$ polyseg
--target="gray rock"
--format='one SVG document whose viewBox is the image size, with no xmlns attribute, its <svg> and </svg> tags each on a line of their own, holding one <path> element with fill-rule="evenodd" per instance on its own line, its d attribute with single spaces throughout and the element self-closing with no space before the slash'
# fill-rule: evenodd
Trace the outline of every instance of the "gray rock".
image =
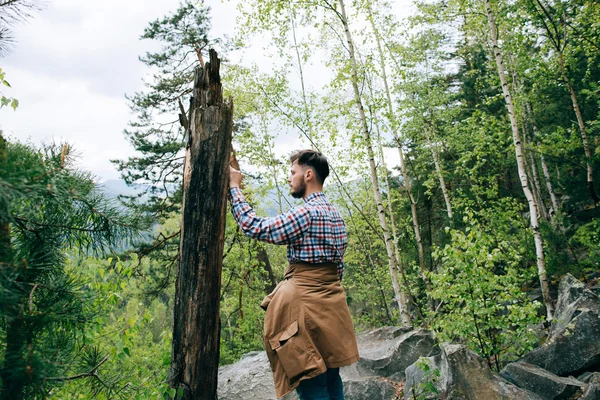
<svg viewBox="0 0 600 400">
<path fill-rule="evenodd" d="M 354 374 L 362 377 L 375 376 L 386 377 L 395 381 L 399 381 L 405 378 L 405 369 L 420 358 L 439 354 L 439 349 L 436 344 L 434 332 L 421 329 L 412 329 L 393 327 L 385 327 L 364 334 L 358 335 L 357 340 L 361 359 L 356 365 Z M 350 371 L 346 373 L 352 375 Z"/>
<path fill-rule="evenodd" d="M 540 396 L 525 389 L 519 388 L 501 377 L 493 374 L 487 365 L 480 357 L 463 345 L 449 344 L 443 344 L 441 356 L 429 358 L 433 367 L 440 371 L 440 376 L 434 385 L 438 390 L 438 395 L 429 395 L 429 398 L 448 400 L 505 400 L 509 399 L 520 400 L 541 400 Z M 405 400 L 411 399 L 412 387 L 416 386 L 421 382 L 422 376 L 419 380 L 418 368 L 412 366 L 406 370 L 407 378 L 407 383 L 405 387 Z"/>
<path fill-rule="evenodd" d="M 558 301 L 554 319 L 550 328 L 548 340 L 540 347 L 529 353 L 520 360 L 540 367 L 560 376 L 576 375 L 587 370 L 593 370 L 600 367 L 600 299 L 571 275 L 567 274 L 560 283 Z"/>
<path fill-rule="evenodd" d="M 548 371 L 537 366 L 522 362 L 516 362 L 507 365 L 500 374 L 510 382 L 522 388 L 527 389 L 539 395 L 544 399 L 550 400 L 571 398 L 577 393 L 582 394 L 586 385 L 582 382 L 570 377 L 560 377 Z"/>
<path fill-rule="evenodd" d="M 549 338 L 551 339 L 561 334 L 576 315 L 578 310 L 587 309 L 600 312 L 600 300 L 597 295 L 585 287 L 585 285 L 570 274 L 566 274 L 562 279 L 559 285 L 558 298 L 554 318 L 549 330 Z"/>
<path fill-rule="evenodd" d="M 433 333 L 428 331 L 396 327 L 386 327 L 362 334 L 357 337 L 361 357 L 366 357 L 355 364 L 348 367 L 341 368 L 340 374 L 344 383 L 345 398 L 349 400 L 378 399 L 390 399 L 394 398 L 396 390 L 395 386 L 381 377 L 401 380 L 404 375 L 404 369 L 422 355 L 439 353 L 439 349 L 435 345 Z M 267 400 L 275 399 L 273 380 L 268 360 L 264 351 L 246 353 L 238 363 L 221 367 L 219 371 L 218 398 L 222 400 L 244 400 L 248 399 Z M 294 391 L 283 398 L 286 400 L 294 400 L 298 398 Z"/>
<path fill-rule="evenodd" d="M 344 397 L 348 400 L 389 400 L 395 398 L 396 388 L 391 383 L 379 378 L 357 378 L 345 381 L 344 382 Z"/>
<path fill-rule="evenodd" d="M 585 382 L 588 384 L 586 389 L 580 399 L 583 400 L 600 400 L 600 373 L 595 372 L 590 374 L 585 378 Z"/>
<path fill-rule="evenodd" d="M 420 398 L 429 400 L 438 398 L 438 394 L 446 391 L 449 383 L 447 380 L 450 375 L 447 369 L 447 363 L 443 358 L 442 354 L 430 357 L 424 357 L 420 359 L 405 370 L 406 378 L 404 391 L 406 399 Z M 437 392 L 424 387 L 425 382 L 430 382 L 436 388 Z M 427 377 L 423 365 L 426 364 L 428 368 Z"/>
<path fill-rule="evenodd" d="M 256 351 L 244 355 L 241 360 L 234 364 L 224 366 L 219 369 L 218 399 L 223 400 L 272 400 L 276 399 L 271 371 L 265 351 Z M 350 400 L 378 399 L 385 400 L 394 398 L 396 389 L 391 383 L 378 378 L 343 377 L 345 399 Z M 298 400 L 298 394 L 294 391 L 281 398 L 285 400 Z"/>
<path fill-rule="evenodd" d="M 219 399 L 236 400 L 248 400 L 246 399 L 267 400 L 276 399 L 271 369 L 265 351 L 256 351 L 245 354 L 237 363 L 219 368 L 218 379 L 218 388 L 217 393 Z M 286 400 L 293 400 L 291 398 L 286 397 Z"/>
</svg>

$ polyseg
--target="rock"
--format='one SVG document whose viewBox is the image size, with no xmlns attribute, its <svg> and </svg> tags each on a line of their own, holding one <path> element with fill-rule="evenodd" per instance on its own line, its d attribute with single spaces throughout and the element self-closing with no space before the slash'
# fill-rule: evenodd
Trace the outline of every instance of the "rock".
<svg viewBox="0 0 600 400">
<path fill-rule="evenodd" d="M 562 279 L 559 285 L 558 299 L 556 307 L 554 319 L 549 330 L 549 339 L 555 337 L 561 333 L 573 319 L 578 310 L 587 309 L 600 312 L 600 300 L 597 295 L 585 287 L 585 285 L 570 274 L 566 274 Z"/>
<path fill-rule="evenodd" d="M 396 389 L 390 382 L 377 378 L 355 378 L 357 379 L 344 380 L 344 397 L 348 400 L 361 400 L 365 399 L 382 400 L 387 400 L 395 398 Z"/>
<path fill-rule="evenodd" d="M 516 362 L 507 365 L 500 374 L 510 382 L 520 387 L 531 391 L 539 395 L 544 399 L 550 400 L 572 398 L 578 391 L 580 396 L 586 387 L 584 383 L 573 378 L 560 377 L 540 367 L 523 362 Z"/>
<path fill-rule="evenodd" d="M 441 371 L 434 385 L 439 393 L 421 397 L 449 400 L 476 400 L 483 399 L 488 400 L 505 399 L 526 400 L 542 400 L 540 396 L 525 389 L 520 388 L 507 381 L 503 378 L 492 373 L 487 365 L 480 357 L 463 345 L 449 344 L 443 344 L 441 356 L 435 357 L 430 357 L 431 366 Z M 418 367 L 412 366 L 406 370 L 407 377 L 405 389 L 405 400 L 412 399 L 412 388 L 420 384 L 423 378 L 419 378 Z"/>
<path fill-rule="evenodd" d="M 249 399 L 262 400 L 267 400 L 276 399 L 275 394 L 272 374 L 265 350 L 263 351 L 255 351 L 246 354 L 236 363 L 219 368 L 218 381 L 218 398 L 225 400 L 245 400 Z M 286 396 L 286 400 L 291 400 L 294 398 Z"/>
<path fill-rule="evenodd" d="M 560 376 L 577 375 L 584 371 L 597 369 L 600 365 L 600 299 L 571 275 L 567 274 L 560 283 L 558 301 L 554 319 L 549 332 L 548 340 L 541 346 L 523 357 L 520 361 L 536 365 Z"/>
<path fill-rule="evenodd" d="M 364 334 L 358 335 L 357 340 L 361 359 L 352 370 L 345 371 L 348 376 L 359 376 L 363 377 L 374 376 L 386 377 L 395 381 L 399 381 L 405 378 L 405 369 L 420 358 L 439 354 L 439 349 L 436 344 L 434 333 L 428 330 L 393 327 L 385 327 Z"/>
<path fill-rule="evenodd" d="M 393 384 L 382 377 L 400 380 L 404 377 L 404 369 L 423 355 L 439 353 L 432 332 L 423 330 L 397 327 L 386 327 L 358 335 L 359 353 L 364 359 L 353 365 L 339 369 L 344 383 L 345 398 L 349 400 L 378 399 L 394 399 L 396 389 Z M 275 399 L 273 380 L 268 360 L 264 351 L 258 351 L 246 354 L 237 363 L 221 367 L 219 371 L 218 398 L 222 400 L 238 400 L 255 399 L 260 400 Z M 284 397 L 284 400 L 298 400 L 297 393 L 293 392 Z"/>
<path fill-rule="evenodd" d="M 590 374 L 585 378 L 584 382 L 588 384 L 586 389 L 580 399 L 583 400 L 600 400 L 600 373 L 595 372 Z"/>
<path fill-rule="evenodd" d="M 408 367 L 405 371 L 406 376 L 405 389 L 405 399 L 421 398 L 429 400 L 438 398 L 438 394 L 444 391 L 448 385 L 447 380 L 449 376 L 447 369 L 447 362 L 444 362 L 441 354 L 433 357 L 424 357 Z M 431 383 L 437 391 L 425 387 L 427 381 Z M 426 373 L 425 368 L 427 368 L 427 377 L 425 377 Z"/>
</svg>

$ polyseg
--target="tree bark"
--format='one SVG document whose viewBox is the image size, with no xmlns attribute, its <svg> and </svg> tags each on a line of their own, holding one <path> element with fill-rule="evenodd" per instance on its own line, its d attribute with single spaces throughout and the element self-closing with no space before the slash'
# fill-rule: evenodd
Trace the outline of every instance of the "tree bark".
<svg viewBox="0 0 600 400">
<path fill-rule="evenodd" d="M 171 363 L 168 380 L 171 387 L 183 389 L 177 399 L 212 400 L 216 399 L 220 333 L 219 303 L 225 227 L 225 216 L 229 183 L 229 164 L 231 149 L 233 103 L 223 101 L 219 71 L 220 61 L 215 51 L 210 49 L 210 62 L 197 69 L 194 86 L 187 153 L 185 169 L 184 202 L 183 206 L 178 276 L 177 277 Z"/>
<path fill-rule="evenodd" d="M 538 275 L 542 291 L 543 300 L 546 307 L 548 321 L 552 320 L 554 309 L 550 295 L 549 286 L 546 270 L 543 243 L 538 221 L 538 211 L 530 189 L 526 172 L 521 140 L 511 94 L 506 78 L 506 72 L 503 63 L 502 55 L 498 46 L 498 36 L 497 27 L 491 7 L 491 0 L 485 0 L 485 3 L 491 37 L 493 55 L 495 59 L 498 73 L 502 88 L 511 125 L 519 176 L 523 191 L 529 205 L 531 227 L 533 231 L 536 252 L 538 271 Z"/>
<path fill-rule="evenodd" d="M 529 182 L 531 183 L 533 196 L 536 203 L 539 214 L 543 220 L 549 221 L 548 213 L 543 198 L 536 162 L 532 148 L 533 144 L 528 141 L 527 129 L 525 127 L 525 118 L 524 116 L 523 143 L 523 148 L 529 159 L 526 163 L 529 167 L 530 174 L 528 172 Z M 523 111 L 526 111 L 523 106 Z"/>
<path fill-rule="evenodd" d="M 389 270 L 393 285 L 397 303 L 402 307 L 402 299 L 400 295 L 401 291 L 398 284 L 397 275 L 397 269 L 392 240 L 386 218 L 380 190 L 371 137 L 366 118 L 358 85 L 358 70 L 352 37 L 350 32 L 345 9 L 345 5 L 343 0 L 339 0 L 340 10 L 340 18 L 343 25 L 348 45 L 349 59 L 351 66 L 351 81 L 360 118 L 363 137 L 367 151 L 369 162 L 371 180 L 374 197 L 377 208 L 380 225 L 383 233 L 388 259 Z"/>
<path fill-rule="evenodd" d="M 550 174 L 543 153 L 540 153 L 540 162 L 545 180 L 546 185 L 550 198 L 552 206 L 552 210 L 550 210 L 549 214 L 551 218 L 555 217 L 559 210 L 559 206 L 558 202 L 552 183 Z M 527 104 L 526 110 L 531 122 L 534 140 L 537 140 L 538 136 L 538 131 L 531 105 L 532 104 L 528 103 Z"/>
<path fill-rule="evenodd" d="M 563 57 L 563 52 L 558 50 L 558 60 L 560 65 L 563 78 L 568 88 L 578 123 L 585 153 L 587 166 L 587 186 L 594 203 L 600 202 L 600 199 L 597 195 L 594 188 L 593 173 L 592 162 L 591 157 L 592 157 L 585 125 L 579 106 L 575 91 L 568 77 Z"/>
<path fill-rule="evenodd" d="M 383 168 L 385 189 L 388 194 L 388 201 L 387 203 L 393 241 L 394 254 L 397 270 L 403 273 L 403 269 L 399 252 L 397 234 L 392 205 L 392 195 L 391 188 L 389 184 L 388 171 L 383 153 L 381 142 L 381 136 L 379 133 L 378 138 L 378 144 L 380 156 L 380 164 Z M 396 269 L 395 271 L 390 271 L 391 278 L 397 301 L 403 326 L 411 326 L 411 318 L 408 308 L 407 293 L 409 298 L 413 299 L 410 293 L 410 288 L 408 285 L 403 289 L 399 284 L 398 278 Z M 377 128 L 379 132 L 379 126 L 377 123 Z M 404 293 L 406 289 L 407 294 Z"/>
<path fill-rule="evenodd" d="M 384 87 L 386 95 L 388 112 L 388 119 L 390 123 L 393 136 L 398 145 L 398 149 L 401 161 L 402 174 L 405 181 L 405 185 L 409 198 L 411 206 L 411 211 L 413 219 L 413 227 L 415 231 L 415 237 L 418 249 L 420 270 L 428 291 L 431 292 L 432 288 L 430 283 L 425 273 L 426 268 L 424 260 L 424 253 L 420 233 L 418 218 L 416 211 L 416 203 L 412 195 L 408 181 L 408 175 L 404 163 L 404 156 L 400 141 L 396 123 L 394 117 L 391 95 L 387 78 L 383 53 L 379 36 L 379 32 L 373 20 L 371 10 L 369 5 L 369 19 L 374 30 L 380 61 L 380 66 L 384 83 Z M 406 278 L 401 264 L 398 262 L 399 271 L 404 278 Z M 409 295 L 411 302 L 416 305 L 416 301 Z M 430 298 L 430 305 L 433 311 L 434 307 Z M 406 287 L 409 283 L 404 279 Z M 410 291 L 408 287 L 405 290 Z"/>
<path fill-rule="evenodd" d="M 277 280 L 274 274 L 267 251 L 266 250 L 266 245 L 255 240 L 257 248 L 257 260 L 262 264 L 264 269 L 268 276 L 269 280 L 268 284 L 264 287 L 267 295 L 271 293 L 275 288 L 277 284 Z"/>
</svg>

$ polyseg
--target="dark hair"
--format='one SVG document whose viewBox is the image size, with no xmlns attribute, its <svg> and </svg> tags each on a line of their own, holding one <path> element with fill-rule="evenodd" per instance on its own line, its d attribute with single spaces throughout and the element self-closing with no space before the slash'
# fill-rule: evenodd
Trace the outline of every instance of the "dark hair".
<svg viewBox="0 0 600 400">
<path fill-rule="evenodd" d="M 305 150 L 298 150 L 291 154 L 290 159 L 292 165 L 295 161 L 299 165 L 303 166 L 310 167 L 314 170 L 317 180 L 322 185 L 329 174 L 329 167 L 327 159 L 323 154 L 315 150 L 307 149 Z"/>
</svg>

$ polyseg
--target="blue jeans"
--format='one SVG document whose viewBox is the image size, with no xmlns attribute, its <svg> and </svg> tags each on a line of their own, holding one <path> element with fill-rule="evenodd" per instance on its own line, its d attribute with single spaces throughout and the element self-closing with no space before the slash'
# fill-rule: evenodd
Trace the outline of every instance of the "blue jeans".
<svg viewBox="0 0 600 400">
<path fill-rule="evenodd" d="M 300 400 L 344 400 L 344 394 L 342 381 L 339 372 L 339 368 L 328 368 L 327 372 L 324 373 L 313 378 L 301 381 L 297 389 L 296 390 Z"/>
</svg>

